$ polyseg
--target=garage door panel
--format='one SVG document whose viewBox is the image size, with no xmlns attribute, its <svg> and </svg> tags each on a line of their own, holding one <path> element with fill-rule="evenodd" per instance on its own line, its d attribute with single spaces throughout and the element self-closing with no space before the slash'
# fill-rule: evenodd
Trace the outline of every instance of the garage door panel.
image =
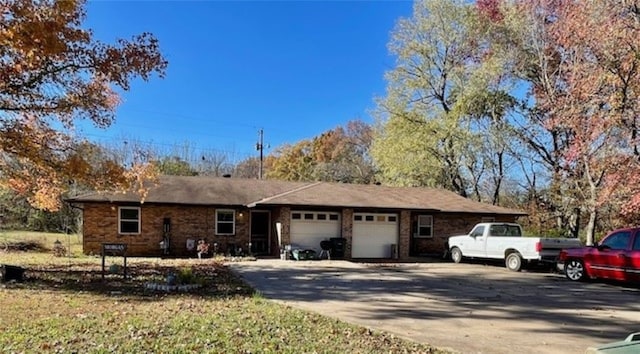
<svg viewBox="0 0 640 354">
<path fill-rule="evenodd" d="M 391 244 L 397 244 L 399 231 L 397 214 L 366 214 L 356 213 L 354 219 L 352 245 L 352 258 L 390 258 Z"/>
<path fill-rule="evenodd" d="M 291 234 L 291 243 L 294 247 L 306 249 L 313 249 L 320 252 L 320 242 L 324 240 L 336 237 L 340 237 L 341 233 L 341 224 L 338 213 L 298 211 L 294 211 L 291 215 L 299 214 L 301 219 L 294 219 L 292 216 L 290 234 Z M 314 219 L 309 219 L 312 214 Z"/>
</svg>

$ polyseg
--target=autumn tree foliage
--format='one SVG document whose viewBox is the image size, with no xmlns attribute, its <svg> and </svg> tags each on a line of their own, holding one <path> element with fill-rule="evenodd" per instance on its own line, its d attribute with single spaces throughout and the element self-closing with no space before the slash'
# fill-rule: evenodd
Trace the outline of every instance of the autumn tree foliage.
<svg viewBox="0 0 640 354">
<path fill-rule="evenodd" d="M 551 224 L 575 235 L 581 227 L 589 244 L 593 242 L 599 226 L 616 227 L 624 220 L 637 220 L 640 213 L 638 118 L 640 111 L 640 2 L 634 1 L 479 0 L 475 2 L 420 0 L 415 3 L 413 17 L 399 21 L 389 44 L 390 50 L 397 58 L 397 66 L 387 74 L 387 95 L 378 100 L 380 124 L 373 142 L 373 158 L 383 178 L 395 184 L 432 185 L 453 190 L 464 196 L 491 195 L 494 203 L 501 203 L 501 187 L 519 181 L 521 207 L 533 213 L 540 226 Z"/>
<path fill-rule="evenodd" d="M 505 25 L 512 35 L 509 40 L 498 44 L 517 47 L 510 74 L 528 83 L 531 100 L 522 106 L 528 106 L 520 135 L 528 146 L 547 166 L 556 206 L 575 213 L 578 218 L 582 212 L 586 215 L 587 223 L 585 229 L 587 244 L 593 243 L 598 219 L 604 210 L 617 210 L 623 214 L 631 212 L 637 189 L 628 183 L 639 171 L 637 141 L 637 121 L 640 111 L 639 89 L 640 77 L 638 70 L 640 63 L 640 14 L 637 3 L 630 1 L 563 1 L 538 0 L 517 2 L 510 8 L 504 3 Z"/>
<path fill-rule="evenodd" d="M 360 120 L 352 120 L 347 123 L 345 127 L 339 126 L 311 139 L 303 140 L 294 144 L 284 145 L 277 148 L 265 160 L 266 178 L 296 181 L 327 181 L 353 183 L 373 183 L 374 171 L 369 153 L 372 137 L 372 128 Z"/>
<path fill-rule="evenodd" d="M 160 53 L 157 39 L 149 33 L 138 34 L 129 40 L 118 39 L 115 44 L 105 44 L 93 38 L 91 31 L 80 27 L 85 17 L 84 0 L 0 0 L 0 138 L 0 179 L 3 185 L 27 196 L 31 205 L 54 211 L 61 206 L 59 197 L 68 187 L 69 182 L 78 183 L 97 189 L 126 189 L 135 184 L 141 186 L 152 170 L 142 157 L 133 157 L 125 166 L 112 160 L 91 160 L 77 147 L 85 145 L 72 134 L 75 120 L 85 119 L 102 128 L 108 127 L 114 120 L 115 109 L 119 102 L 117 90 L 128 90 L 133 79 L 149 80 L 154 74 L 163 77 L 168 63 Z"/>
<path fill-rule="evenodd" d="M 549 124 L 569 132 L 568 146 L 563 156 L 563 162 L 580 186 L 580 201 L 588 214 L 587 244 L 593 243 L 595 226 L 599 213 L 603 206 L 611 201 L 611 196 L 622 187 L 629 193 L 623 205 L 633 208 L 636 197 L 640 191 L 637 187 L 625 188 L 628 181 L 626 177 L 640 173 L 638 146 L 638 121 L 640 115 L 640 12 L 637 5 L 630 2 L 588 2 L 582 3 L 568 2 L 556 11 L 557 21 L 550 25 L 551 36 L 561 49 L 559 69 L 564 73 L 562 92 L 554 102 L 549 102 L 543 95 L 537 100 L 551 112 Z M 623 214 L 631 210 L 622 209 Z"/>
</svg>

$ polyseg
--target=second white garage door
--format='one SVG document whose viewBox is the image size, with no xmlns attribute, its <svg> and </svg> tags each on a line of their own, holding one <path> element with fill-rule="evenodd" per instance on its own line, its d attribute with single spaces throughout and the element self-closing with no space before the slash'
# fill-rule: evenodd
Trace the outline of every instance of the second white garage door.
<svg viewBox="0 0 640 354">
<path fill-rule="evenodd" d="M 391 258 L 391 245 L 398 242 L 399 229 L 398 214 L 370 213 L 355 213 L 353 225 L 352 252 L 352 258 Z"/>
<path fill-rule="evenodd" d="M 297 211 L 292 211 L 291 216 L 291 225 L 290 232 L 292 245 L 297 248 L 308 249 L 313 249 L 320 253 L 320 242 L 331 238 L 340 237 L 341 231 L 340 214 L 336 212 Z"/>
</svg>

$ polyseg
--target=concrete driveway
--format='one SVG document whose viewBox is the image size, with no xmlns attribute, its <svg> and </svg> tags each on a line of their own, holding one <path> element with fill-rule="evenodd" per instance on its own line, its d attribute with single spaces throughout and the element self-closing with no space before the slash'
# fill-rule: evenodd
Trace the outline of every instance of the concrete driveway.
<svg viewBox="0 0 640 354">
<path fill-rule="evenodd" d="M 391 264 L 353 263 L 345 261 L 307 261 L 259 260 L 255 262 L 230 263 L 231 268 L 267 298 L 353 323 L 393 333 L 412 340 L 463 353 L 584 353 L 586 347 L 623 339 L 631 332 L 640 331 L 640 288 L 599 282 L 577 283 L 570 282 L 561 275 L 545 271 L 511 272 L 500 266 L 479 264 L 427 263 L 395 263 Z"/>
</svg>

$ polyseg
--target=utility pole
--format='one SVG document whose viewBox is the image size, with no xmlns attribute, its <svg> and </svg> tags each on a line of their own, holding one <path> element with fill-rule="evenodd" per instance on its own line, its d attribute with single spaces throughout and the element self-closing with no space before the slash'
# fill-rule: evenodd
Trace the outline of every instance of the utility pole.
<svg viewBox="0 0 640 354">
<path fill-rule="evenodd" d="M 263 178 L 263 154 L 264 146 L 263 141 L 264 133 L 262 127 L 259 131 L 259 140 L 256 145 L 256 149 L 260 152 L 260 156 L 259 161 L 260 161 L 259 166 L 259 179 L 262 180 Z"/>
</svg>

